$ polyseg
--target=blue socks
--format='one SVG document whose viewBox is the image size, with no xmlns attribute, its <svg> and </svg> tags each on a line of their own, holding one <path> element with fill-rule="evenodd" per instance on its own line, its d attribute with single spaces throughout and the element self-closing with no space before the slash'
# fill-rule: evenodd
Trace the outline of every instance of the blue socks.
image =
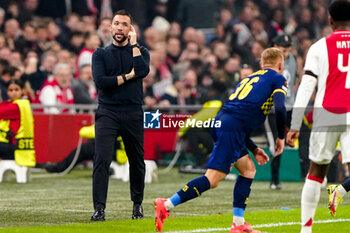
<svg viewBox="0 0 350 233">
<path fill-rule="evenodd" d="M 202 176 L 192 180 L 184 186 L 184 187 L 171 197 L 170 196 L 170 201 L 172 202 L 174 206 L 176 206 L 181 203 L 183 203 L 199 196 L 204 192 L 210 189 L 210 184 L 208 179 L 206 176 Z"/>
<path fill-rule="evenodd" d="M 350 190 L 350 179 L 347 179 L 342 185 L 347 192 L 349 192 Z"/>
<path fill-rule="evenodd" d="M 253 179 L 247 178 L 239 175 L 235 184 L 234 190 L 233 192 L 234 196 L 233 207 L 233 215 L 238 217 L 242 217 L 244 216 L 244 212 L 247 204 L 251 189 L 251 185 L 253 181 Z"/>
</svg>

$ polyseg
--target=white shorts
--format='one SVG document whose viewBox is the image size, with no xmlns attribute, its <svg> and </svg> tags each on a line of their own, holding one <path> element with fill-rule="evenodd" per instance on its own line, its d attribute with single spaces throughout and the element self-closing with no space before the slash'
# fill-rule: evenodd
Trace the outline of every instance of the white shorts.
<svg viewBox="0 0 350 233">
<path fill-rule="evenodd" d="M 338 141 L 340 142 L 342 159 L 342 163 L 350 163 L 350 125 L 346 126 L 331 126 L 319 127 L 312 130 L 310 138 L 310 147 L 309 145 L 310 151 L 309 156 L 310 160 L 318 164 L 329 164 L 335 154 L 336 148 Z"/>
</svg>

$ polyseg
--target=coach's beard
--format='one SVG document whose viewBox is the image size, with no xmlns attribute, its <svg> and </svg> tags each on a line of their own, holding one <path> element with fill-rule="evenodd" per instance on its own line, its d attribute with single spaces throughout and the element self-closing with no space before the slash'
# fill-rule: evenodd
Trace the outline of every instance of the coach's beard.
<svg viewBox="0 0 350 233">
<path fill-rule="evenodd" d="M 118 35 L 116 34 L 114 34 L 113 37 L 114 41 L 118 43 L 123 43 L 127 38 L 124 34 L 122 38 L 123 39 L 118 40 L 116 36 Z"/>
</svg>

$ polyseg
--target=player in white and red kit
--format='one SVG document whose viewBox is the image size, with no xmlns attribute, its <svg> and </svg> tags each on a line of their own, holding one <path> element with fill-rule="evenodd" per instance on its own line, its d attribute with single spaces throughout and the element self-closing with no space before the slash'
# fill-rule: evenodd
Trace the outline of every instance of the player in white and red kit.
<svg viewBox="0 0 350 233">
<path fill-rule="evenodd" d="M 301 222 L 302 226 L 301 233 L 307 233 L 312 232 L 312 226 L 313 220 L 320 195 L 320 191 L 323 180 L 327 173 L 329 165 L 336 149 L 337 142 L 340 141 L 343 160 L 344 164 L 350 162 L 350 81 L 350 2 L 342 0 L 332 2 L 329 8 L 330 17 L 329 21 L 334 32 L 328 37 L 322 38 L 311 46 L 307 55 L 304 69 L 305 73 L 298 91 L 293 109 L 292 118 L 291 129 L 287 136 L 287 143 L 292 146 L 298 136 L 304 111 L 313 92 L 317 85 L 317 92 L 314 107 L 313 119 L 314 121 L 312 131 L 310 138 L 310 150 L 309 157 L 311 161 L 309 172 L 303 188 L 301 202 Z"/>
</svg>

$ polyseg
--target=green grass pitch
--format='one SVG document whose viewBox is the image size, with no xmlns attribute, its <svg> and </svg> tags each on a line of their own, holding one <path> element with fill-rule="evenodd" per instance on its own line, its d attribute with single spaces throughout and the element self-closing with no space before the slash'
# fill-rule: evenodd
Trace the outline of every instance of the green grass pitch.
<svg viewBox="0 0 350 233">
<path fill-rule="evenodd" d="M 158 181 L 151 184 L 146 184 L 144 203 L 145 220 L 131 220 L 132 205 L 129 192 L 129 183 L 124 183 L 118 180 L 110 180 L 106 214 L 106 222 L 92 224 L 89 220 L 93 211 L 91 193 L 91 170 L 84 170 L 76 169 L 64 177 L 57 177 L 46 174 L 33 174 L 33 180 L 27 184 L 18 184 L 13 180 L 9 182 L 0 183 L 0 232 L 58 233 L 64 232 L 85 233 L 93 232 L 100 233 L 116 232 L 120 233 L 143 232 L 155 232 L 153 200 L 157 197 L 168 197 L 197 175 L 181 175 L 174 169 L 168 174 L 159 176 Z M 267 182 L 254 182 L 245 217 L 248 222 L 263 232 L 300 232 L 300 197 L 303 183 L 292 183 L 282 182 L 282 190 L 269 190 Z M 232 192 L 235 181 L 223 181 L 217 189 L 208 191 L 198 198 L 175 208 L 172 213 L 174 217 L 166 220 L 163 231 L 176 233 L 207 232 L 227 232 L 232 222 Z M 345 197 L 344 203 L 339 207 L 336 218 L 330 216 L 327 209 L 327 200 L 328 196 L 325 189 L 323 189 L 315 219 L 316 223 L 313 228 L 313 232 L 349 232 L 350 226 L 350 201 Z"/>
</svg>

